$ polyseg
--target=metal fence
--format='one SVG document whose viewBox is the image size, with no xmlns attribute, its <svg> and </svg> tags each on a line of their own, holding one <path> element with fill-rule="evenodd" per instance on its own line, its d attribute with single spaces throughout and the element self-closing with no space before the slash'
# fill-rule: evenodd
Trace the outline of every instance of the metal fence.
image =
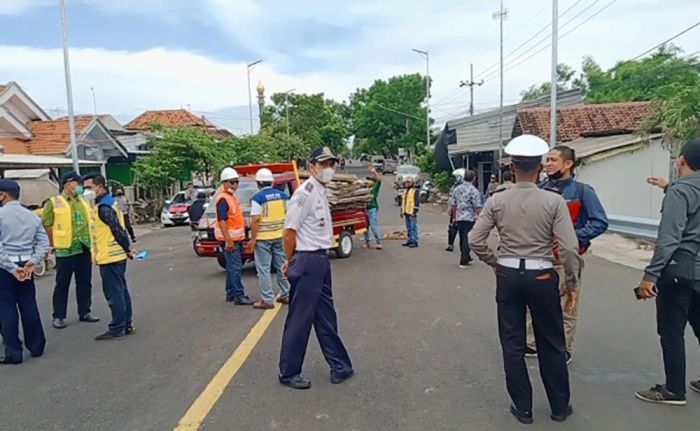
<svg viewBox="0 0 700 431">
<path fill-rule="evenodd" d="M 657 239 L 657 235 L 659 220 L 608 214 L 609 226 L 609 231 L 653 240 Z"/>
</svg>

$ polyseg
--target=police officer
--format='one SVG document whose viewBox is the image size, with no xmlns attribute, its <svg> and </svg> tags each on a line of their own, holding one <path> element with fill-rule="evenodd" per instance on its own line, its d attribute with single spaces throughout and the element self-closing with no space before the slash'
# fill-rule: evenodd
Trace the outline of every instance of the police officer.
<svg viewBox="0 0 700 431">
<path fill-rule="evenodd" d="M 43 354 L 46 341 L 36 300 L 36 293 L 33 275 L 36 265 L 44 259 L 49 249 L 49 240 L 38 216 L 19 203 L 20 187 L 16 182 L 2 178 L 0 182 L 0 328 L 5 348 L 5 356 L 0 359 L 0 364 L 20 364 L 23 360 L 22 342 L 19 338 L 19 320 L 21 315 L 24 338 L 27 348 L 33 357 L 38 357 Z"/>
<path fill-rule="evenodd" d="M 532 423 L 532 389 L 524 358 L 526 345 L 526 307 L 530 308 L 533 320 L 541 374 L 552 412 L 551 419 L 562 423 L 571 414 L 569 378 L 567 369 L 564 331 L 557 272 L 553 268 L 553 241 L 558 241 L 561 259 L 566 269 L 567 300 L 565 305 L 567 309 L 574 309 L 577 300 L 576 289 L 581 263 L 578 253 L 578 242 L 564 199 L 556 193 L 539 189 L 536 184 L 541 168 L 542 157 L 549 149 L 546 141 L 531 135 L 522 135 L 512 140 L 504 150 L 512 157 L 512 166 L 518 181 L 511 189 L 494 194 L 487 202 L 470 234 L 470 245 L 480 259 L 493 267 L 497 278 L 496 296 L 500 339 L 502 345 L 507 388 L 512 401 L 511 412 L 521 423 Z M 490 233 L 495 226 L 501 239 L 496 252 L 487 242 Z"/>
<path fill-rule="evenodd" d="M 333 229 L 326 188 L 326 184 L 332 180 L 338 160 L 327 146 L 315 150 L 311 156 L 309 166 L 311 177 L 296 190 L 289 203 L 284 233 L 284 246 L 289 264 L 284 266 L 291 284 L 289 308 L 284 330 L 279 365 L 279 381 L 284 385 L 297 389 L 307 389 L 311 387 L 311 381 L 301 375 L 302 366 L 312 325 L 315 330 L 322 352 L 331 369 L 330 374 L 331 382 L 335 384 L 341 383 L 353 375 L 353 368 L 348 354 L 338 334 L 337 319 L 333 301 L 331 269 L 327 251 L 333 247 Z"/>
<path fill-rule="evenodd" d="M 53 327 L 59 329 L 66 328 L 67 301 L 71 279 L 75 274 L 76 293 L 79 321 L 93 323 L 100 320 L 91 314 L 92 272 L 92 267 L 90 225 L 90 206 L 83 198 L 82 177 L 75 172 L 71 171 L 63 175 L 61 181 L 63 189 L 62 193 L 51 198 L 45 205 L 42 217 L 42 221 L 56 251 L 56 281 L 53 297 Z"/>
</svg>

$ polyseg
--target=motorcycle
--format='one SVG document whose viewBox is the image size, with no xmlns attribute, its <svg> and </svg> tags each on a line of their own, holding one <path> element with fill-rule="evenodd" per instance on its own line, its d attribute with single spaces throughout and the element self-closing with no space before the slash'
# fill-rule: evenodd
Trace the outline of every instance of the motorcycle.
<svg viewBox="0 0 700 431">
<path fill-rule="evenodd" d="M 431 181 L 425 181 L 421 187 L 419 191 L 419 198 L 421 203 L 426 203 L 432 197 L 433 191 L 433 185 Z"/>
</svg>

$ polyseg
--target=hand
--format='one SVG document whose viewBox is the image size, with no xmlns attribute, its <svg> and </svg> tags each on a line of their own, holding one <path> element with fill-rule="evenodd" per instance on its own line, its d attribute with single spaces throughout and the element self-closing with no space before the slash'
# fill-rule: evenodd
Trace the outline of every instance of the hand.
<svg viewBox="0 0 700 431">
<path fill-rule="evenodd" d="M 496 275 L 498 274 L 497 272 L 497 267 L 495 264 L 493 267 L 492 265 L 492 269 L 494 273 L 494 275 L 498 276 Z"/>
<path fill-rule="evenodd" d="M 657 296 L 657 291 L 655 283 L 647 280 L 642 280 L 639 286 L 639 294 L 640 298 L 645 300 L 653 298 Z"/>
<path fill-rule="evenodd" d="M 230 253 L 234 251 L 235 247 L 235 241 L 234 241 L 231 239 L 227 239 L 225 242 L 225 246 L 226 252 L 228 252 Z"/>
<path fill-rule="evenodd" d="M 26 275 L 27 274 L 25 269 L 23 268 L 18 267 L 13 271 L 13 275 L 19 282 L 25 281 L 27 280 Z"/>
<path fill-rule="evenodd" d="M 254 250 L 256 246 L 257 241 L 255 240 L 251 240 L 247 243 L 246 250 L 245 248 L 246 253 L 254 253 Z"/>
<path fill-rule="evenodd" d="M 566 295 L 567 297 L 565 305 L 565 312 L 573 316 L 576 316 L 578 307 L 578 291 L 568 290 L 567 288 Z"/>
<path fill-rule="evenodd" d="M 646 180 L 648 184 L 656 186 L 663 189 L 668 185 L 668 180 L 662 177 L 657 176 L 653 176 L 648 178 Z"/>
<path fill-rule="evenodd" d="M 131 248 L 127 254 L 130 259 L 134 259 L 137 254 L 138 254 L 136 250 L 132 248 L 132 250 Z"/>
<path fill-rule="evenodd" d="M 287 261 L 282 265 L 281 270 L 283 273 L 285 277 L 287 277 L 288 271 L 288 261 Z"/>
</svg>

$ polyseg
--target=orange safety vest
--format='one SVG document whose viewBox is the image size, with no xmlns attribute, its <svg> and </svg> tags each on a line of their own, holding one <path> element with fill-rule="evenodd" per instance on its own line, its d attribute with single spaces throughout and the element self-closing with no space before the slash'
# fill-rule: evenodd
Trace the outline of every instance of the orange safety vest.
<svg viewBox="0 0 700 431">
<path fill-rule="evenodd" d="M 222 191 L 217 198 L 215 204 L 216 208 L 218 208 L 218 203 L 224 198 L 228 204 L 228 218 L 224 221 L 229 237 L 235 241 L 241 241 L 245 240 L 245 220 L 241 206 L 236 196 L 224 191 Z M 221 230 L 220 223 L 217 216 L 217 221 L 215 225 L 215 238 L 220 241 L 225 241 L 225 238 Z"/>
</svg>

